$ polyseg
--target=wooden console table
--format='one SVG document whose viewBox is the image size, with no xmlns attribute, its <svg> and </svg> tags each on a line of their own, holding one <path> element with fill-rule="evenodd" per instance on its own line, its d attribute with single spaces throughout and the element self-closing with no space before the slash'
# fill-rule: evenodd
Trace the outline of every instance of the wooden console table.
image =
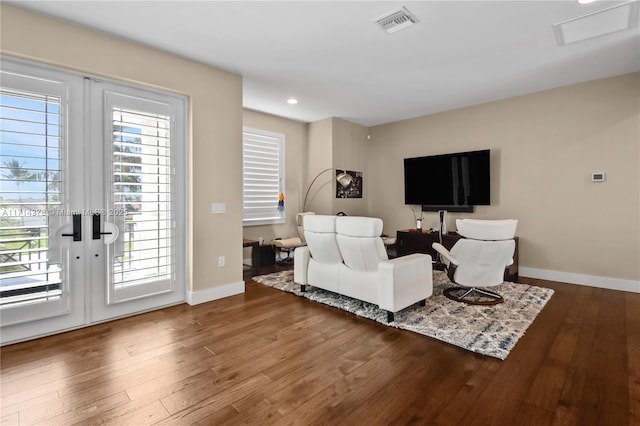
<svg viewBox="0 0 640 426">
<path fill-rule="evenodd" d="M 441 241 L 438 232 L 431 233 L 414 230 L 399 230 L 397 233 L 397 239 L 396 243 L 398 256 L 402 256 L 414 253 L 424 253 L 430 255 L 435 262 L 437 253 L 432 247 L 432 243 Z M 518 282 L 518 237 L 515 237 L 515 250 L 513 258 L 514 260 L 513 264 L 505 269 L 505 281 L 514 282 Z M 462 237 L 453 231 L 443 235 L 443 245 L 450 250 L 457 241 Z"/>
</svg>

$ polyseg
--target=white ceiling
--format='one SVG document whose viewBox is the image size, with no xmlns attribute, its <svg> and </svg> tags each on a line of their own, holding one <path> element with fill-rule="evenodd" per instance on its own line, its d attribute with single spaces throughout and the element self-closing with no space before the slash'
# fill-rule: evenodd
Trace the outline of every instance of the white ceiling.
<svg viewBox="0 0 640 426">
<path fill-rule="evenodd" d="M 9 3 L 129 39 L 243 75 L 243 102 L 245 107 L 305 122 L 335 116 L 369 126 L 515 96 L 551 88 L 640 70 L 640 31 L 636 28 L 559 47 L 554 38 L 552 24 L 625 2 L 621 1 L 598 1 L 584 6 L 573 1 L 354 1 L 316 2 L 232 1 L 30 1 Z M 384 33 L 373 21 L 404 4 L 419 20 L 417 24 L 393 34 Z M 298 98 L 298 105 L 286 104 L 288 97 Z"/>
</svg>

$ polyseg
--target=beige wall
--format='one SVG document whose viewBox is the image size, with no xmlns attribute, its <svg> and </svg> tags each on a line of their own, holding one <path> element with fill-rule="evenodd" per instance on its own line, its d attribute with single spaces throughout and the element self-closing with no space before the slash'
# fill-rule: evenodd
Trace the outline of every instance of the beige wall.
<svg viewBox="0 0 640 426">
<path fill-rule="evenodd" d="M 403 203 L 403 158 L 409 157 L 488 148 L 492 150 L 492 206 L 478 206 L 473 214 L 449 214 L 449 229 L 453 229 L 456 217 L 489 218 L 514 218 L 519 219 L 520 265 L 525 267 L 638 281 L 640 275 L 640 73 L 626 75 L 579 84 L 471 107 L 373 127 L 368 152 L 368 170 L 376 170 L 367 177 L 369 214 L 383 218 L 387 234 L 414 226 L 413 215 Z M 425 227 L 437 226 L 437 213 L 425 213 Z M 606 172 L 606 182 L 591 183 L 591 172 Z"/>
<path fill-rule="evenodd" d="M 336 169 L 363 172 L 363 198 L 341 199 L 335 198 L 336 185 L 335 180 L 332 185 L 333 214 L 341 211 L 351 216 L 363 215 L 367 215 L 367 209 L 366 198 L 368 189 L 367 170 L 367 150 L 368 146 L 367 142 L 368 128 L 339 118 L 333 118 L 332 122 L 333 126 L 332 132 L 333 142 L 333 165 Z"/>
<path fill-rule="evenodd" d="M 276 225 L 244 226 L 243 231 L 244 238 L 257 240 L 261 237 L 267 242 L 276 237 L 285 238 L 298 236 L 296 225 L 296 214 L 301 211 L 302 201 L 306 187 L 303 182 L 306 171 L 307 143 L 307 124 L 255 111 L 245 109 L 243 113 L 243 126 L 278 133 L 285 134 L 285 203 L 286 223 Z M 251 258 L 250 249 L 245 249 L 244 258 Z"/>
<path fill-rule="evenodd" d="M 189 264 L 190 275 L 187 290 L 200 291 L 228 284 L 242 282 L 242 251 L 240 243 L 242 236 L 241 210 L 242 206 L 241 167 L 242 81 L 240 76 L 226 72 L 130 42 L 2 4 L 0 8 L 1 20 L 1 53 L 37 61 L 99 76 L 146 85 L 185 95 L 190 98 L 189 135 L 189 173 L 190 191 L 189 196 L 190 226 L 188 238 Z M 226 202 L 226 215 L 211 215 L 211 202 Z M 218 269 L 216 260 L 218 256 L 226 256 L 226 266 Z"/>
<path fill-rule="evenodd" d="M 307 200 L 306 211 L 312 211 L 318 214 L 334 214 L 333 209 L 333 197 L 335 197 L 333 184 L 334 178 L 334 173 L 328 171 L 321 174 L 311 187 L 312 182 L 316 175 L 325 169 L 333 167 L 333 118 L 327 118 L 314 122 L 308 124 L 308 155 L 306 160 L 307 164 L 305 180 L 305 192 L 309 189 Z"/>
<path fill-rule="evenodd" d="M 365 176 L 363 199 L 336 199 L 335 195 L 336 191 L 335 171 L 328 171 L 321 174 L 310 189 L 307 204 L 307 210 L 322 214 L 335 214 L 340 211 L 344 212 L 349 215 L 366 215 L 367 211 L 366 196 L 366 157 L 368 128 L 336 117 L 329 117 L 309 124 L 309 141 L 307 177 L 305 183 L 307 189 L 317 174 L 324 169 L 331 168 L 363 172 Z"/>
</svg>

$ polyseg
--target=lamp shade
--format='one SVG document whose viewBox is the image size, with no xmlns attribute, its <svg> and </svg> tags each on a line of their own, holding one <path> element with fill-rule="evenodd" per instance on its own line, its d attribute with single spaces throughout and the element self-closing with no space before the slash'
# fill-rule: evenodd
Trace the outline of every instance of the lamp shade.
<svg viewBox="0 0 640 426">
<path fill-rule="evenodd" d="M 346 188 L 352 184 L 353 180 L 353 176 L 345 172 L 341 172 L 341 173 L 337 175 L 336 179 L 341 186 L 345 188 Z"/>
</svg>

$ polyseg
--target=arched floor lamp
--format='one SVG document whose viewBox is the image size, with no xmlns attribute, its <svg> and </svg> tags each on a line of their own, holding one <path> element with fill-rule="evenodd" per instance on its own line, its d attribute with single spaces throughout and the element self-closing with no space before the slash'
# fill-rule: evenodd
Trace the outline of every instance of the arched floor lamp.
<svg viewBox="0 0 640 426">
<path fill-rule="evenodd" d="M 352 183 L 354 179 L 351 175 L 343 171 L 336 176 L 336 181 L 344 188 L 349 187 Z M 314 178 L 308 188 L 306 192 L 303 204 L 303 212 L 306 212 L 307 203 L 307 199 L 310 191 L 313 185 L 320 176 L 324 173 L 328 171 L 337 170 L 334 168 L 328 168 L 319 172 Z"/>
</svg>

